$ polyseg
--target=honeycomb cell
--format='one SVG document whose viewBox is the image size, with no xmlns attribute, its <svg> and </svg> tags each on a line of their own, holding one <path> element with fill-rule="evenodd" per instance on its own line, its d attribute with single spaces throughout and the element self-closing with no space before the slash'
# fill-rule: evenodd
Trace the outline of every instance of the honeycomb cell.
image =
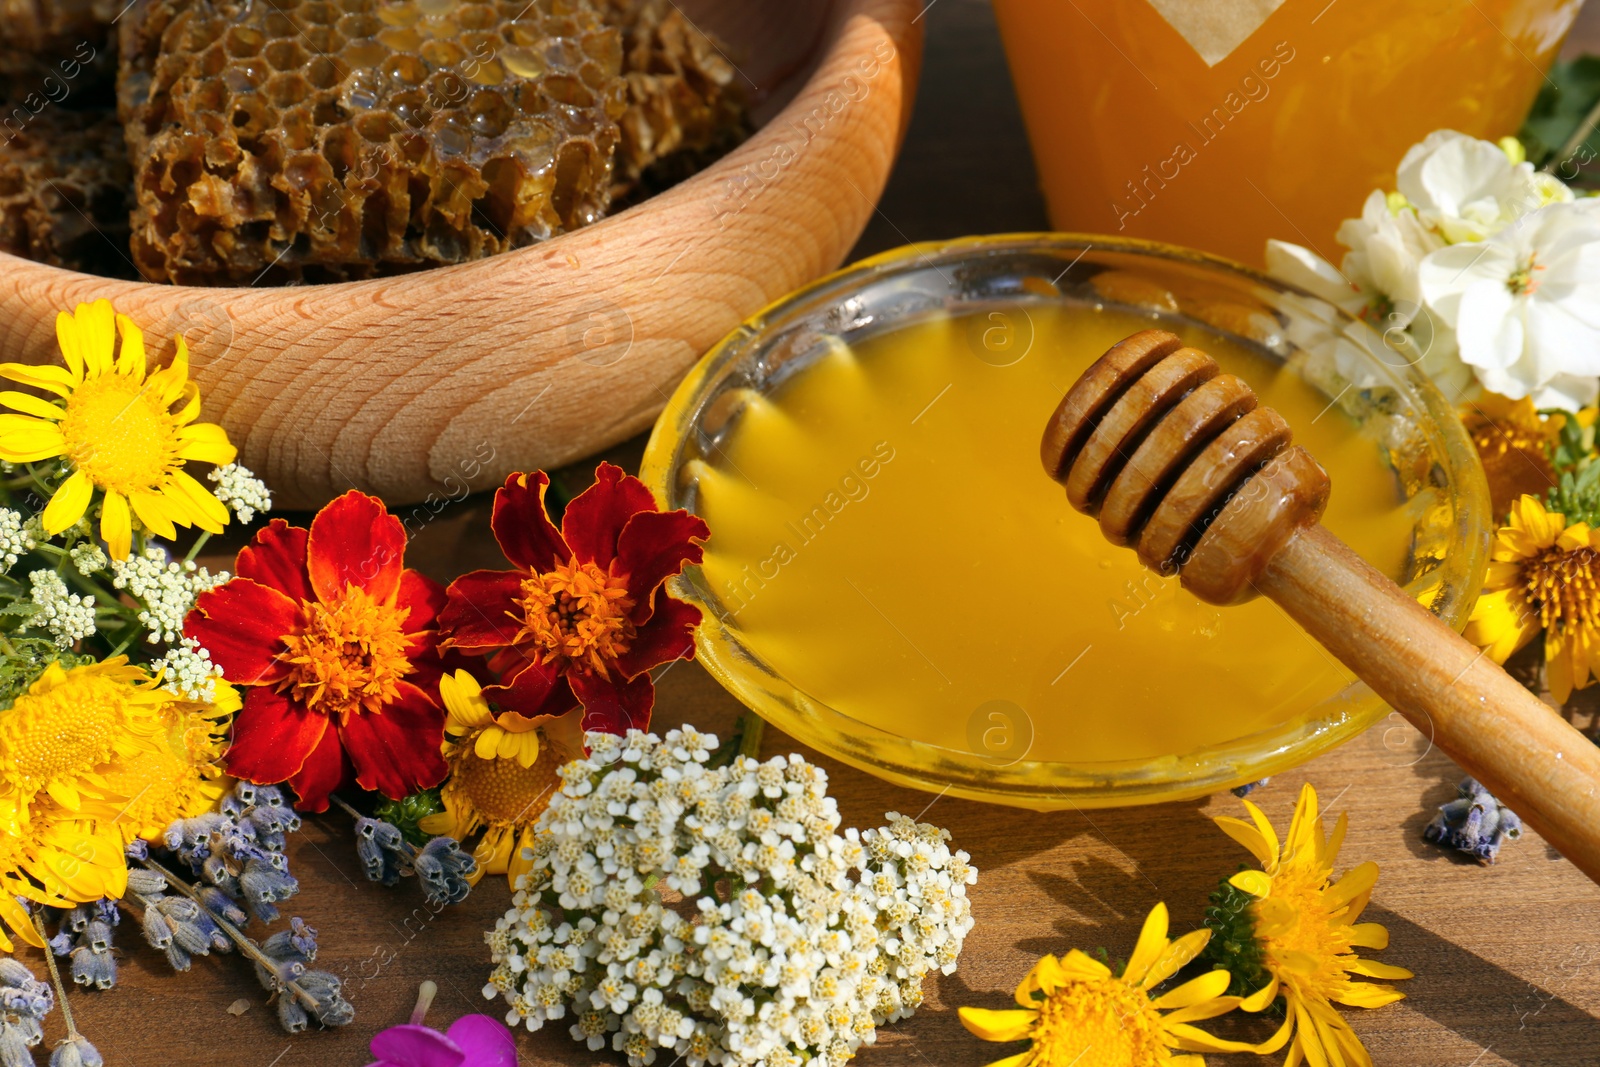
<svg viewBox="0 0 1600 1067">
<path fill-rule="evenodd" d="M 128 251 L 131 177 L 123 146 L 123 132 L 115 111 L 108 108 L 79 111 L 56 107 L 44 109 L 19 128 L 13 124 L 8 137 L 0 138 L 0 251 L 56 266 L 114 277 L 137 277 Z M 0 106 L 8 116 L 15 116 L 15 102 L 0 96 Z"/>
<path fill-rule="evenodd" d="M 497 59 L 506 18 L 494 4 L 429 0 L 139 0 L 119 24 L 122 70 L 118 85 L 133 170 L 132 252 L 144 277 L 183 284 L 318 282 L 364 277 L 471 259 L 536 242 L 599 219 L 608 208 L 625 98 L 619 29 L 606 23 L 597 0 L 518 0 L 516 35 L 532 53 L 557 57 L 531 77 L 511 71 Z M 212 81 L 229 92 L 220 115 L 200 110 L 213 54 L 223 62 Z M 596 54 L 615 57 L 609 69 L 587 70 Z M 215 50 L 195 51 L 190 41 L 217 40 Z"/>
<path fill-rule="evenodd" d="M 258 55 L 267 40 L 259 28 L 235 26 L 231 29 L 225 39 L 225 46 L 229 55 L 238 58 L 246 58 Z"/>
<path fill-rule="evenodd" d="M 273 40 L 266 46 L 264 54 L 266 61 L 274 70 L 282 72 L 297 72 L 306 64 L 306 56 L 298 41 L 291 39 Z"/>
<path fill-rule="evenodd" d="M 696 172 L 744 140 L 752 129 L 746 94 L 735 69 L 716 41 L 693 25 L 671 0 L 601 0 L 607 21 L 621 29 L 621 66 L 626 86 L 626 107 L 619 121 L 622 136 L 614 169 L 617 178 L 612 197 L 627 202 L 635 201 Z M 609 41 L 589 37 L 579 42 L 603 69 L 610 67 Z"/>
</svg>

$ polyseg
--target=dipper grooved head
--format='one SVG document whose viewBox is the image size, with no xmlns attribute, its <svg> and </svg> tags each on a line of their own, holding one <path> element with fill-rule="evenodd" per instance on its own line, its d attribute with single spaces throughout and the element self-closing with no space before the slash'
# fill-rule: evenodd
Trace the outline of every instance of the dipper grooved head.
<svg viewBox="0 0 1600 1067">
<path fill-rule="evenodd" d="M 1258 406 L 1257 397 L 1241 379 L 1222 372 L 1206 353 L 1186 346 L 1171 332 L 1152 329 L 1134 334 L 1110 348 L 1066 393 L 1044 431 L 1040 454 L 1048 475 L 1064 484 L 1073 508 L 1099 518 L 1103 534 L 1114 544 L 1136 547 L 1143 564 L 1162 573 L 1178 572 L 1184 586 L 1206 601 L 1224 604 L 1251 598 L 1254 580 L 1297 529 L 1318 522 L 1330 491 L 1327 474 L 1306 451 L 1291 444 L 1291 428 L 1274 410 Z"/>
</svg>

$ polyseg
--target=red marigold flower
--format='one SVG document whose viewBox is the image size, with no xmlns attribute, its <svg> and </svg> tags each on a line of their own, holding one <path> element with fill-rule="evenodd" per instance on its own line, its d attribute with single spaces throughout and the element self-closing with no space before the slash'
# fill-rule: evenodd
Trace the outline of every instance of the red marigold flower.
<svg viewBox="0 0 1600 1067">
<path fill-rule="evenodd" d="M 436 620 L 445 596 L 441 585 L 403 566 L 406 531 L 377 498 L 352 491 L 325 506 L 306 530 L 275 519 L 238 554 L 234 579 L 200 596 L 185 623 L 185 632 L 206 647 L 231 683 L 248 687 L 226 758 L 228 772 L 257 784 L 288 782 L 308 810 L 325 811 L 329 793 L 353 777 L 361 787 L 397 799 L 441 782 L 448 770 L 440 754 L 445 716 L 437 695 L 441 673 Z"/>
<path fill-rule="evenodd" d="M 647 671 L 658 664 L 693 656 L 692 630 L 701 618 L 698 608 L 658 592 L 666 579 L 702 559 L 701 543 L 710 535 L 705 522 L 685 511 L 661 512 L 644 484 L 613 464 L 602 463 L 594 485 L 568 503 L 560 530 L 551 522 L 543 500 L 549 481 L 544 472 L 512 475 L 496 493 L 490 525 L 514 571 L 472 571 L 450 584 L 440 620 L 444 648 L 488 656 L 501 684 L 484 688 L 484 696 L 504 706 L 535 707 L 547 715 L 583 705 L 583 728 L 618 733 L 647 726 L 655 692 Z"/>
</svg>

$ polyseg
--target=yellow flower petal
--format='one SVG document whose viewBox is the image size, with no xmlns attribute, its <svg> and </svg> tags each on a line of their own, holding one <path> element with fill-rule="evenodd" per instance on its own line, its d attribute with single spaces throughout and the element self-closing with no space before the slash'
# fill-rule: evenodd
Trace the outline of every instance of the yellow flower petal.
<svg viewBox="0 0 1600 1067">
<path fill-rule="evenodd" d="M 1150 910 L 1134 948 L 1128 959 L 1122 977 L 1126 983 L 1136 986 L 1142 986 L 1149 970 L 1167 946 L 1167 934 L 1169 922 L 1168 912 L 1164 902 L 1159 902 Z"/>
<path fill-rule="evenodd" d="M 485 728 L 478 733 L 473 746 L 475 755 L 480 759 L 487 761 L 493 761 L 496 757 L 500 739 L 504 736 L 502 731 L 497 727 L 491 725 Z"/>
<path fill-rule="evenodd" d="M 163 504 L 163 498 L 153 492 L 135 491 L 129 497 L 134 513 L 145 527 L 158 536 L 171 540 L 177 536 L 177 531 Z"/>
<path fill-rule="evenodd" d="M 1186 1008 L 1198 1003 L 1219 998 L 1227 991 L 1232 979 L 1231 973 L 1224 969 L 1215 969 L 1180 985 L 1153 1001 L 1153 1006 L 1159 1009 L 1171 1009 Z"/>
<path fill-rule="evenodd" d="M 1271 878 L 1262 871 L 1250 870 L 1243 870 L 1229 878 L 1229 883 L 1242 891 L 1259 898 L 1266 898 L 1271 892 Z"/>
<path fill-rule="evenodd" d="M 481 686 L 469 671 L 459 668 L 454 674 L 444 674 L 440 680 L 440 694 L 446 708 L 448 719 L 446 727 L 449 732 L 460 735 L 480 729 L 493 723 L 493 717 L 487 703 L 481 696 Z"/>
<path fill-rule="evenodd" d="M 1273 1002 L 1277 997 L 1280 987 L 1280 982 L 1278 976 L 1273 974 L 1266 985 L 1243 999 L 1240 1005 L 1242 1010 L 1253 1013 L 1261 1011 Z"/>
<path fill-rule="evenodd" d="M 1347 965 L 1347 969 L 1352 973 L 1374 978 L 1392 980 L 1413 978 L 1414 974 L 1407 969 L 1373 960 L 1363 959 L 1358 959 Z"/>
<path fill-rule="evenodd" d="M 1379 875 L 1379 868 L 1375 862 L 1365 861 L 1349 871 L 1335 884 L 1324 891 L 1324 897 L 1331 909 L 1342 906 L 1360 894 L 1369 891 L 1375 883 Z"/>
<path fill-rule="evenodd" d="M 1376 923 L 1360 923 L 1350 927 L 1347 935 L 1352 946 L 1377 950 L 1385 949 L 1389 943 L 1389 933 L 1383 925 Z"/>
<path fill-rule="evenodd" d="M 1236 818 L 1228 816 L 1216 816 L 1213 820 L 1228 836 L 1249 850 L 1264 867 L 1270 867 L 1276 859 L 1275 841 L 1270 844 L 1256 828 Z"/>
<path fill-rule="evenodd" d="M 220 533 L 229 520 L 229 510 L 200 483 L 181 469 L 173 472 L 170 485 L 177 488 L 190 505 L 189 516 L 193 524 L 211 533 Z"/>
<path fill-rule="evenodd" d="M 0 363 L 0 376 L 33 387 L 43 389 L 64 397 L 69 396 L 80 379 L 75 379 L 67 369 L 48 365 L 34 365 L 9 363 Z"/>
<path fill-rule="evenodd" d="M 1141 984 L 1146 989 L 1150 989 L 1165 981 L 1199 955 L 1211 938 L 1212 931 L 1206 927 L 1191 932 L 1171 942 L 1147 972 Z"/>
<path fill-rule="evenodd" d="M 59 349 L 74 381 L 82 381 L 84 369 L 81 340 L 75 318 L 67 312 L 63 311 L 56 315 L 56 330 Z"/>
<path fill-rule="evenodd" d="M 46 533 L 53 536 L 69 528 L 83 517 L 87 510 L 93 494 L 93 484 L 88 475 L 81 471 L 76 471 L 56 490 L 41 516 L 41 521 Z"/>
<path fill-rule="evenodd" d="M 115 315 L 110 301 L 103 298 L 89 304 L 78 304 L 75 312 L 80 349 L 86 366 L 87 376 L 97 376 L 109 373 L 113 370 L 113 355 L 115 348 Z"/>
<path fill-rule="evenodd" d="M 968 1007 L 961 1007 L 958 1012 L 960 1020 L 969 1032 L 983 1040 L 995 1042 L 1011 1042 L 1029 1037 L 1039 1013 L 1029 1010 L 992 1010 Z"/>
<path fill-rule="evenodd" d="M 131 519 L 126 498 L 117 493 L 107 491 L 101 504 L 100 527 L 101 538 L 107 543 L 109 555 L 114 559 L 126 559 L 131 551 Z"/>
<path fill-rule="evenodd" d="M 122 343 L 116 365 L 117 373 L 142 379 L 146 372 L 146 356 L 142 330 L 126 315 L 115 315 L 115 322 L 120 331 Z"/>
<path fill-rule="evenodd" d="M 0 402 L 17 411 L 40 418 L 52 421 L 58 421 L 65 415 L 64 409 L 35 395 L 18 391 L 0 391 Z"/>
<path fill-rule="evenodd" d="M 233 462 L 237 456 L 237 449 L 231 443 L 222 427 L 211 423 L 197 423 L 182 428 L 176 435 L 179 446 L 177 454 L 179 459 L 192 460 L 219 465 Z"/>
</svg>

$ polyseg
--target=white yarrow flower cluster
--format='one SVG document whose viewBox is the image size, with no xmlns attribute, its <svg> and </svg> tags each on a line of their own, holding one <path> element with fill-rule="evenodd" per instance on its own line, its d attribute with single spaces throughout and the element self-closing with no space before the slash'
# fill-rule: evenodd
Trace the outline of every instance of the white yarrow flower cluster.
<svg viewBox="0 0 1600 1067">
<path fill-rule="evenodd" d="M 209 480 L 218 483 L 214 493 L 216 498 L 231 509 L 241 523 L 250 523 L 258 513 L 265 513 L 271 510 L 271 496 L 268 487 L 247 468 L 235 462 L 213 469 L 208 475 Z"/>
<path fill-rule="evenodd" d="M 161 672 L 163 688 L 192 701 L 214 704 L 216 697 L 216 682 L 224 677 L 222 668 L 212 662 L 209 651 L 193 638 L 183 637 L 180 644 L 169 649 L 153 665 L 153 669 Z"/>
<path fill-rule="evenodd" d="M 541 818 L 532 871 L 520 880 L 513 906 L 486 936 L 496 967 L 483 993 L 508 1001 L 507 1023 L 535 1030 L 572 1012 L 571 1035 L 595 1051 L 608 1045 L 626 1054 L 631 1067 L 656 1063 L 839 1067 L 875 1038 L 876 1026 L 911 1015 L 921 1003 L 923 978 L 933 968 L 951 974 L 972 921 L 966 889 L 977 877 L 966 853 L 950 851 L 947 832 L 891 813 L 887 828 L 839 833 L 840 818 L 824 772 L 796 755 L 761 762 L 740 756 L 726 768 L 706 765 L 718 739 L 686 726 L 665 735 L 589 733 L 590 756 L 562 767 L 562 788 Z M 684 903 L 667 905 L 663 888 Z"/>
<path fill-rule="evenodd" d="M 118 590 L 125 590 L 142 603 L 137 619 L 148 631 L 147 640 L 151 643 L 175 644 L 181 639 L 184 619 L 199 595 L 227 581 L 230 576 L 226 571 L 213 574 L 190 561 L 172 561 L 160 547 L 153 545 L 123 560 L 111 560 L 112 583 Z"/>
<path fill-rule="evenodd" d="M 82 541 L 69 550 L 68 554 L 79 573 L 88 576 L 101 572 L 109 566 L 109 560 L 105 552 L 93 541 Z"/>
<path fill-rule="evenodd" d="M 27 519 L 18 511 L 8 508 L 0 508 L 0 574 L 16 564 L 20 557 L 35 548 L 37 543 L 32 529 Z"/>
<path fill-rule="evenodd" d="M 1346 219 L 1337 238 L 1348 250 L 1338 270 L 1307 248 L 1269 240 L 1266 259 L 1270 273 L 1317 294 L 1385 331 L 1385 341 L 1419 364 L 1454 400 L 1478 386 L 1514 399 L 1531 396 L 1538 407 L 1577 410 L 1600 396 L 1600 199 L 1580 198 L 1554 176 L 1534 170 L 1513 138 L 1495 144 L 1452 131 L 1437 131 L 1408 151 L 1399 165 L 1395 192 L 1373 191 L 1359 219 Z"/>
<path fill-rule="evenodd" d="M 53 570 L 39 569 L 29 575 L 32 602 L 39 608 L 32 620 L 51 632 L 57 646 L 64 649 L 96 632 L 94 597 L 72 593 L 61 576 Z"/>
</svg>

